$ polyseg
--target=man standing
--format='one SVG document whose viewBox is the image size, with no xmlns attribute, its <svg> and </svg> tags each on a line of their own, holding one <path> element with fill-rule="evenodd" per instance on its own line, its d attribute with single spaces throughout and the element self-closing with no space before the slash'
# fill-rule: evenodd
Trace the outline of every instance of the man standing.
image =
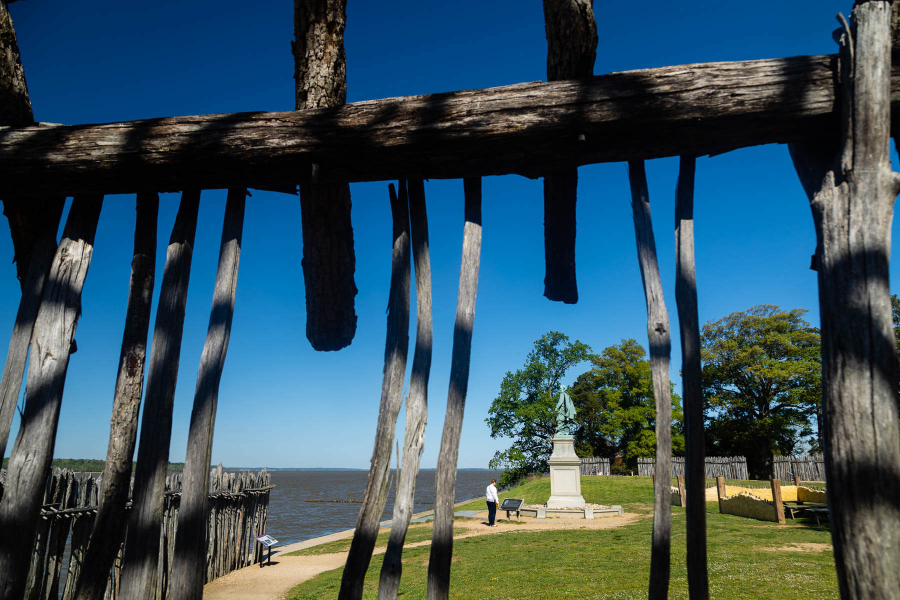
<svg viewBox="0 0 900 600">
<path fill-rule="evenodd" d="M 489 526 L 495 527 L 495 520 L 497 508 L 499 504 L 499 500 L 496 485 L 496 479 L 492 478 L 490 483 L 486 489 L 486 500 L 488 508 L 488 514 Z"/>
</svg>

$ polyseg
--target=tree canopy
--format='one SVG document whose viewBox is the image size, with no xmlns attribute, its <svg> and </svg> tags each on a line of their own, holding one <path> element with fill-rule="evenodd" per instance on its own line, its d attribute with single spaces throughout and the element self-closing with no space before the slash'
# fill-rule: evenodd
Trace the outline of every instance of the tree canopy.
<svg viewBox="0 0 900 600">
<path fill-rule="evenodd" d="M 552 438 L 556 430 L 555 404 L 562 380 L 569 368 L 591 358 L 591 347 L 579 341 L 570 342 L 568 337 L 560 332 L 550 331 L 534 343 L 534 347 L 528 354 L 523 368 L 513 372 L 507 372 L 501 383 L 500 392 L 491 405 L 486 421 L 489 426 L 492 438 L 507 437 L 512 439 L 512 446 L 504 451 L 496 453 L 490 463 L 491 469 L 504 469 L 500 484 L 506 486 L 533 472 L 544 472 L 547 468 L 547 461 L 552 451 Z"/>
<path fill-rule="evenodd" d="M 704 324 L 701 335 L 702 381 L 705 405 L 707 451 L 709 455 L 746 455 L 750 477 L 764 479 L 771 475 L 772 456 L 794 454 L 803 440 L 816 445 L 813 426 L 821 399 L 820 333 L 803 319 L 804 309 L 783 310 L 774 305 L 758 305 L 744 311 L 734 312 L 717 321 Z"/>
<path fill-rule="evenodd" d="M 635 339 L 624 339 L 619 344 L 604 349 L 601 354 L 592 357 L 593 368 L 579 376 L 570 394 L 578 412 L 576 416 L 579 426 L 576 432 L 576 449 L 580 456 L 609 457 L 614 466 L 619 458 L 626 469 L 636 469 L 637 458 L 655 456 L 656 448 L 655 420 L 656 412 L 650 366 L 644 349 Z M 679 395 L 672 392 L 673 451 L 676 455 L 683 454 L 684 438 L 682 430 L 683 414 Z"/>
</svg>

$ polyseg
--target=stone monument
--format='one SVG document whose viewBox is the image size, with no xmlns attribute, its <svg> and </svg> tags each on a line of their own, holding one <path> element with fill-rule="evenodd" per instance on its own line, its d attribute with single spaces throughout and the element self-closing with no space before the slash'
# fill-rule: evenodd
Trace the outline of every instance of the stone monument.
<svg viewBox="0 0 900 600">
<path fill-rule="evenodd" d="M 585 508 L 585 501 L 581 493 L 581 482 L 580 475 L 581 461 L 576 454 L 574 448 L 574 438 L 572 431 L 574 424 L 575 410 L 574 405 L 567 392 L 567 386 L 562 386 L 559 398 L 556 406 L 557 418 L 557 431 L 552 439 L 553 451 L 549 461 L 551 484 L 551 495 L 547 503 L 547 508 Z"/>
</svg>

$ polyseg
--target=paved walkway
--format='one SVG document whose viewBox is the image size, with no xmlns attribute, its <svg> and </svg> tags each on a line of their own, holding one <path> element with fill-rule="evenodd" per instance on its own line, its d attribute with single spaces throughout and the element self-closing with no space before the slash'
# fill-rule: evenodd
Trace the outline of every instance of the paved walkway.
<svg viewBox="0 0 900 600">
<path fill-rule="evenodd" d="M 349 530 L 283 547 L 273 557 L 271 565 L 253 565 L 233 572 L 206 585 L 204 591 L 204 600 L 283 600 L 293 587 L 324 572 L 343 567 L 348 552 L 303 556 L 288 556 L 284 554 L 334 541 L 352 538 L 354 530 Z M 576 519 L 548 519 L 520 518 L 524 525 L 500 522 L 493 528 L 487 527 L 487 511 L 457 511 L 456 515 L 471 518 L 472 522 L 465 525 L 466 531 L 454 539 L 462 539 L 481 535 L 540 530 L 581 528 L 600 529 L 619 527 L 635 521 L 639 516 L 627 512 L 624 517 L 605 518 L 592 520 Z M 417 522 L 423 522 L 434 515 L 430 512 L 413 515 Z M 431 544 L 429 539 L 422 542 L 406 544 L 408 548 Z M 374 555 L 382 554 L 386 547 L 375 547 Z M 388 532 L 390 527 L 383 527 L 380 533 Z M 382 526 L 391 522 L 386 520 Z"/>
</svg>

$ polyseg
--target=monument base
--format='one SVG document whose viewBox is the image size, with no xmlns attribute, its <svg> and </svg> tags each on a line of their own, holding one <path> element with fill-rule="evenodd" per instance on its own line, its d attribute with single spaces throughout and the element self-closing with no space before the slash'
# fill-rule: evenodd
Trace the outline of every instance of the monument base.
<svg viewBox="0 0 900 600">
<path fill-rule="evenodd" d="M 551 484 L 551 495 L 547 503 L 547 509 L 566 508 L 584 508 L 586 503 L 581 493 L 581 461 L 576 454 L 574 448 L 574 437 L 569 436 L 565 437 L 556 437 L 552 438 L 553 452 L 549 460 Z"/>
</svg>

